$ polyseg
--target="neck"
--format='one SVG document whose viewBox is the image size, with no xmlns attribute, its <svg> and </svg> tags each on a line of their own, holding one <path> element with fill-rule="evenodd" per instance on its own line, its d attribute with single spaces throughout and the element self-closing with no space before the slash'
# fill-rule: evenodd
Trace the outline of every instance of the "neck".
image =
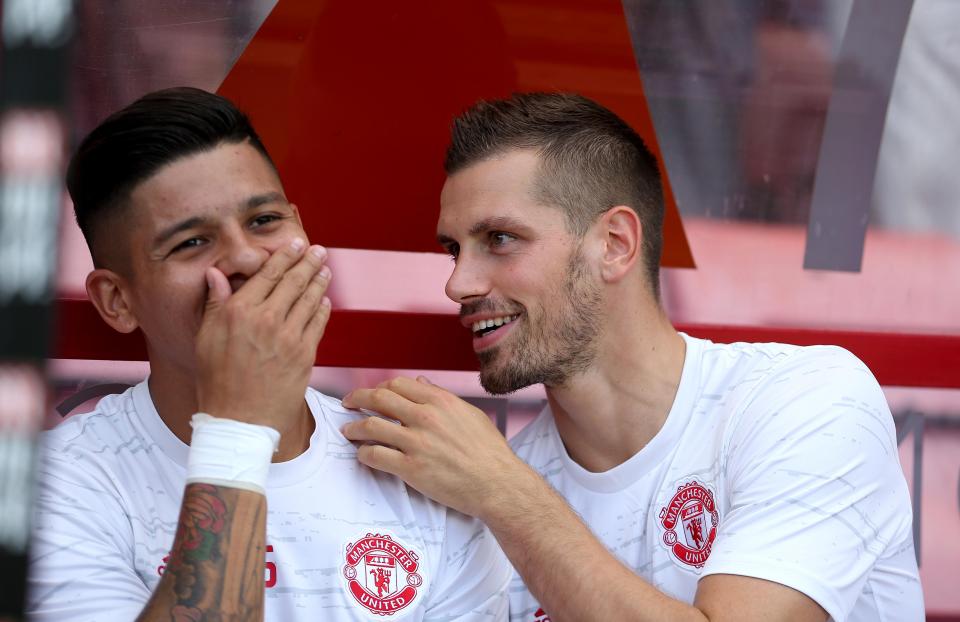
<svg viewBox="0 0 960 622">
<path fill-rule="evenodd" d="M 151 373 L 148 384 L 152 400 L 162 421 L 182 442 L 189 445 L 191 438 L 190 418 L 198 411 L 197 396 L 194 372 L 174 365 L 151 356 Z M 315 421 L 305 400 L 301 404 L 301 416 L 294 418 L 296 423 L 288 429 L 277 430 L 281 433 L 278 452 L 274 454 L 272 462 L 283 462 L 299 456 L 309 447 L 310 438 L 315 428 Z"/>
<path fill-rule="evenodd" d="M 657 305 L 649 309 L 635 308 L 608 317 L 597 349 L 598 355 L 590 369 L 569 379 L 564 385 L 546 388 L 547 396 L 561 438 L 571 458 L 590 472 L 603 472 L 623 463 L 645 447 L 663 426 L 677 393 L 685 356 L 686 344 Z"/>
</svg>

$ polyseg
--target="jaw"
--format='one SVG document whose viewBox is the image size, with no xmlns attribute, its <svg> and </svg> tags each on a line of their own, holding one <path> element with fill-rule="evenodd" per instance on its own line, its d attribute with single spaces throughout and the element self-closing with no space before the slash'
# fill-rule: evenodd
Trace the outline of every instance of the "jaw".
<svg viewBox="0 0 960 622">
<path fill-rule="evenodd" d="M 480 363 L 480 383 L 487 392 L 494 395 L 505 395 L 534 384 L 538 384 L 539 380 L 534 379 L 536 365 L 531 367 L 527 358 L 531 354 L 529 338 L 525 331 L 528 327 L 519 325 L 519 318 L 509 324 L 510 330 L 498 338 L 495 343 L 476 352 Z"/>
</svg>

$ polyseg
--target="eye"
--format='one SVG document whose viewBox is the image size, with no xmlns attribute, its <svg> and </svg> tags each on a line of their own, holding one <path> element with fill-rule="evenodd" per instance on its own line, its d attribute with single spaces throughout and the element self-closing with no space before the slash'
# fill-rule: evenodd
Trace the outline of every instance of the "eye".
<svg viewBox="0 0 960 622">
<path fill-rule="evenodd" d="M 456 243 L 451 243 L 446 245 L 445 246 L 445 250 L 450 256 L 453 261 L 456 261 L 460 251 L 460 246 Z"/>
<path fill-rule="evenodd" d="M 282 219 L 283 217 L 277 214 L 271 213 L 264 213 L 266 214 L 261 214 L 252 219 L 250 223 L 251 227 L 261 227 Z"/>
<path fill-rule="evenodd" d="M 489 235 L 490 245 L 494 247 L 501 247 L 517 239 L 513 235 L 503 232 L 491 232 Z"/>
<path fill-rule="evenodd" d="M 192 237 L 179 243 L 174 247 L 173 247 L 168 255 L 172 255 L 179 252 L 192 248 L 198 247 L 206 243 L 206 239 L 199 237 Z"/>
</svg>

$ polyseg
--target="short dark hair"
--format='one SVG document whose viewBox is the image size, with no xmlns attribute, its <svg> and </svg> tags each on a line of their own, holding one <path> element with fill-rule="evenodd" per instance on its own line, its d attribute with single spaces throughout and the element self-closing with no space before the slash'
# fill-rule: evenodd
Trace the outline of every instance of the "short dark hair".
<svg viewBox="0 0 960 622">
<path fill-rule="evenodd" d="M 445 171 L 451 175 L 478 162 L 514 149 L 535 149 L 541 160 L 536 183 L 537 200 L 564 208 L 569 231 L 582 236 L 599 215 L 617 205 L 629 205 L 638 215 L 643 227 L 642 258 L 654 297 L 659 297 L 659 267 L 662 249 L 664 203 L 657 161 L 636 132 L 614 113 L 593 101 L 580 95 L 559 93 L 524 93 L 500 100 L 478 102 L 453 121 L 451 143 L 446 154 Z"/>
<path fill-rule="evenodd" d="M 103 266 L 103 249 L 98 249 L 98 234 L 106 218 L 117 213 L 125 204 L 134 188 L 166 165 L 180 158 L 212 149 L 223 143 L 237 143 L 245 141 L 258 150 L 275 169 L 273 162 L 246 115 L 226 98 L 195 88 L 176 87 L 150 93 L 110 116 L 85 137 L 70 162 L 66 178 L 67 187 L 73 202 L 76 219 L 89 247 L 95 266 Z"/>
</svg>

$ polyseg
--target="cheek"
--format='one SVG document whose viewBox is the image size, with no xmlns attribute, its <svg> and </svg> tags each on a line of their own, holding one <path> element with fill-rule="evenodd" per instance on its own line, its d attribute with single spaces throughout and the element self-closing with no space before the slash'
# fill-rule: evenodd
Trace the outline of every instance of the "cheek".
<svg viewBox="0 0 960 622">
<path fill-rule="evenodd" d="M 546 275 L 515 257 L 486 257 L 484 263 L 478 265 L 479 272 L 490 281 L 491 285 L 511 297 L 517 296 L 525 298 L 534 298 L 542 287 L 542 280 Z"/>
<path fill-rule="evenodd" d="M 188 271 L 172 271 L 162 276 L 151 290 L 151 295 L 145 298 L 144 303 L 151 306 L 146 312 L 161 313 L 169 317 L 174 315 L 181 316 L 194 313 L 198 306 L 202 307 L 205 302 L 208 290 L 204 270 L 197 269 Z"/>
<path fill-rule="evenodd" d="M 540 300 L 545 304 L 549 303 L 543 297 L 553 295 L 563 287 L 564 281 L 564 272 L 559 266 L 552 264 L 536 265 L 524 264 L 524 262 L 513 262 L 506 266 L 502 273 L 512 289 L 515 289 L 517 294 L 522 294 L 536 300 Z"/>
<path fill-rule="evenodd" d="M 207 266 L 196 265 L 183 270 L 172 270 L 164 276 L 164 285 L 168 290 L 183 293 L 194 291 L 200 291 L 205 292 L 207 288 L 205 273 Z"/>
<path fill-rule="evenodd" d="M 271 236 L 276 239 L 271 240 L 278 250 L 284 245 L 288 244 L 295 238 L 300 238 L 309 242 L 309 237 L 298 220 L 291 219 L 286 222 L 286 226 L 283 227 L 278 231 L 276 236 Z"/>
</svg>

